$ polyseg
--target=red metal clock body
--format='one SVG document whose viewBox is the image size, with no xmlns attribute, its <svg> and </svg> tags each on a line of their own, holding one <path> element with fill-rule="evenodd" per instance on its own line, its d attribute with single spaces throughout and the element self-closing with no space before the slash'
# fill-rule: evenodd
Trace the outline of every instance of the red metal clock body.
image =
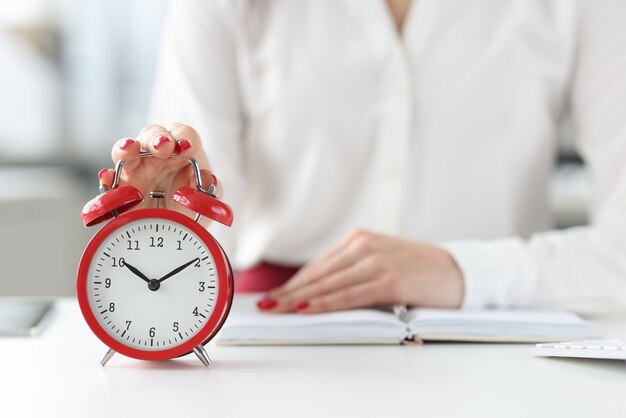
<svg viewBox="0 0 626 418">
<path fill-rule="evenodd" d="M 100 340 L 110 348 L 102 362 L 103 366 L 115 352 L 140 360 L 166 360 L 193 352 L 208 366 L 210 362 L 203 346 L 215 336 L 228 316 L 234 292 L 233 274 L 227 257 L 217 240 L 197 221 L 203 214 L 229 226 L 232 221 L 232 211 L 212 194 L 214 188 L 205 191 L 199 183 L 197 189 L 182 187 L 170 197 L 175 201 L 197 212 L 196 221 L 176 211 L 160 208 L 128 210 L 143 199 L 142 194 L 130 186 L 116 187 L 123 161 L 116 169 L 116 180 L 113 188 L 89 202 L 83 210 L 83 222 L 88 226 L 113 218 L 96 233 L 87 246 L 80 261 L 77 277 L 77 295 L 81 311 L 89 327 Z M 197 165 L 191 160 L 197 174 Z"/>
</svg>

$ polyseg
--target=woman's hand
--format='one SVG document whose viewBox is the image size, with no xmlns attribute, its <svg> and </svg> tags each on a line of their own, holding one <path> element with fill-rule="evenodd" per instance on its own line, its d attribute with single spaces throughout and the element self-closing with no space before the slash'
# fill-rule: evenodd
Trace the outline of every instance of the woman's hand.
<svg viewBox="0 0 626 418">
<path fill-rule="evenodd" d="M 442 248 L 362 231 L 352 233 L 326 254 L 303 267 L 295 276 L 282 286 L 271 291 L 258 304 L 260 309 L 270 312 L 287 312 L 316 313 L 380 305 L 401 304 L 409 306 L 422 306 L 448 308 L 456 308 L 461 305 L 463 292 L 463 280 L 462 273 L 449 253 Z"/>
<path fill-rule="evenodd" d="M 136 139 L 124 138 L 115 143 L 111 153 L 113 162 L 117 163 L 121 159 L 126 160 L 120 180 L 120 185 L 132 185 L 142 192 L 145 200 L 136 208 L 157 206 L 155 199 L 150 198 L 149 191 L 162 191 L 166 193 L 166 199 L 161 199 L 160 206 L 193 216 L 193 213 L 169 198 L 175 190 L 182 186 L 195 186 L 195 179 L 192 167 L 184 158 L 194 157 L 197 161 L 201 170 L 202 183 L 205 188 L 212 184 L 217 183 L 217 179 L 212 175 L 207 155 L 204 151 L 198 134 L 193 128 L 180 124 L 176 124 L 167 129 L 158 125 L 150 125 L 141 130 Z M 114 169 L 103 169 L 98 175 L 101 184 L 110 188 L 114 178 Z M 148 158 L 138 158 L 140 150 L 150 151 L 154 157 Z M 216 195 L 221 196 L 221 188 L 218 183 Z M 170 158 L 173 153 L 182 158 Z M 206 227 L 209 221 L 203 218 Z"/>
</svg>

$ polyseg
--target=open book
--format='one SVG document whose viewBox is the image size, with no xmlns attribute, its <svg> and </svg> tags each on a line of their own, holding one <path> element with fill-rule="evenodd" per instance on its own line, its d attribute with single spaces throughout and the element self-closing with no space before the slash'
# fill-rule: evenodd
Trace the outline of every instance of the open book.
<svg viewBox="0 0 626 418">
<path fill-rule="evenodd" d="M 228 318 L 217 338 L 217 343 L 223 345 L 292 345 L 325 344 L 397 344 L 415 337 L 425 340 L 506 342 L 539 342 L 572 340 L 596 336 L 591 327 L 575 314 L 559 311 L 515 310 L 449 310 L 420 308 L 412 309 L 400 317 L 389 311 L 373 309 L 363 309 L 321 314 L 274 314 L 260 312 L 255 305 L 261 295 L 236 295 Z"/>
</svg>

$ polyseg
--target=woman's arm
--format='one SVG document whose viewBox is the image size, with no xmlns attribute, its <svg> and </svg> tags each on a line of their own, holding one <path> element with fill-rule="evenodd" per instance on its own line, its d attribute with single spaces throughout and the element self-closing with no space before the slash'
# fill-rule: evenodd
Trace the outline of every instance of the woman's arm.
<svg viewBox="0 0 626 418">
<path fill-rule="evenodd" d="M 466 287 L 464 305 L 468 307 L 522 305 L 541 305 L 562 307 L 585 313 L 593 313 L 626 308 L 626 27 L 623 23 L 626 18 L 626 3 L 613 0 L 583 1 L 579 17 L 578 47 L 570 91 L 571 106 L 575 124 L 578 148 L 589 169 L 593 190 L 592 222 L 590 226 L 536 234 L 527 241 L 515 238 L 484 242 L 456 242 L 447 246 L 464 272 Z"/>
<path fill-rule="evenodd" d="M 284 286 L 270 293 L 268 297 L 276 300 L 274 311 L 287 311 L 306 306 L 301 312 L 315 312 L 384 303 L 406 303 L 423 306 L 455 306 L 454 302 L 465 307 L 506 306 L 540 306 L 561 307 L 584 313 L 593 313 L 626 308 L 626 24 L 626 3 L 618 0 L 592 0 L 581 4 L 578 48 L 570 92 L 571 105 L 576 126 L 576 138 L 579 149 L 589 168 L 594 192 L 593 220 L 591 226 L 539 233 L 526 240 L 516 237 L 493 240 L 465 240 L 446 243 L 440 248 L 373 235 L 360 240 L 369 242 L 370 252 L 361 257 L 344 258 L 343 262 L 326 263 L 328 255 L 312 263 Z M 354 241 L 347 240 L 339 245 L 344 253 L 355 246 Z M 415 258 L 411 266 L 400 258 L 412 251 Z"/>
<path fill-rule="evenodd" d="M 243 120 L 239 94 L 236 64 L 236 14 L 232 2 L 220 0 L 208 1 L 178 0 L 170 3 L 163 38 L 151 110 L 149 119 L 152 124 L 143 129 L 134 142 L 122 149 L 121 142 L 113 146 L 112 155 L 114 162 L 121 158 L 132 160 L 137 154 L 140 147 L 151 151 L 161 159 L 135 160 L 126 164 L 123 183 L 141 184 L 142 189 L 171 191 L 186 183 L 193 183 L 193 177 L 188 164 L 181 160 L 170 160 L 169 156 L 175 149 L 180 151 L 180 141 L 187 138 L 189 147 L 181 152 L 184 157 L 195 156 L 203 169 L 210 169 L 207 156 L 212 156 L 212 170 L 219 178 L 219 190 L 227 190 L 224 197 L 236 211 L 238 204 L 237 198 L 240 182 L 240 143 Z M 233 233 L 217 238 L 231 251 Z M 112 169 L 101 180 L 105 185 L 112 181 Z M 210 176 L 202 181 L 207 185 L 212 183 Z M 216 228 L 214 232 L 219 236 L 222 229 Z"/>
</svg>

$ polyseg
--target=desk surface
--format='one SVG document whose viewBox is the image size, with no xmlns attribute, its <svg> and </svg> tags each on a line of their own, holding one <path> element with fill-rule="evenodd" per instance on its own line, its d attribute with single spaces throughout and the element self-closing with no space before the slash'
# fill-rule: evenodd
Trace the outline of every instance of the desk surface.
<svg viewBox="0 0 626 418">
<path fill-rule="evenodd" d="M 586 417 L 616 414 L 626 391 L 626 365 L 621 361 L 535 358 L 527 354 L 528 345 L 494 344 L 434 343 L 418 346 L 234 347 L 206 346 L 214 365 L 207 369 L 193 355 L 165 362 L 143 362 L 116 355 L 104 369 L 98 364 L 106 349 L 88 329 L 74 300 L 62 300 L 57 304 L 52 321 L 41 336 L 34 338 L 0 338 L 0 415 L 8 417 L 184 417 L 188 416 L 235 417 L 323 417 L 346 416 L 366 417 L 411 416 L 430 417 Z M 597 329 L 605 335 L 626 335 L 626 319 L 593 322 Z"/>
</svg>

